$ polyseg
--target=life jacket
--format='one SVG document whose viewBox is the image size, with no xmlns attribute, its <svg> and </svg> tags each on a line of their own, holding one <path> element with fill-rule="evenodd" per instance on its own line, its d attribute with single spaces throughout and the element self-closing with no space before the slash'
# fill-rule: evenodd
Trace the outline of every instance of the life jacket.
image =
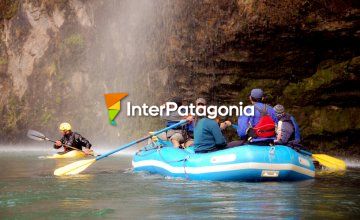
<svg viewBox="0 0 360 220">
<path fill-rule="evenodd" d="M 293 130 L 293 131 L 289 139 L 288 138 L 288 142 L 295 140 L 295 126 L 291 118 L 293 116 L 291 116 L 287 114 L 284 115 L 284 116 L 279 119 L 279 121 L 283 122 L 287 122 L 288 123 L 292 126 Z"/>
<path fill-rule="evenodd" d="M 267 110 L 267 105 L 265 104 L 263 109 L 258 108 L 255 104 L 254 106 L 256 110 L 257 109 L 260 112 L 261 116 L 258 123 L 252 128 L 256 137 L 265 138 L 274 137 L 275 135 L 275 123 L 274 121 L 268 113 Z"/>
<path fill-rule="evenodd" d="M 80 150 L 82 150 L 82 147 L 86 147 L 89 148 L 92 146 L 88 140 L 83 137 L 78 133 L 74 132 L 69 133 L 71 134 L 66 135 L 65 134 L 61 140 L 60 140 L 63 144 L 71 146 Z M 72 148 L 67 148 L 69 147 L 64 146 L 65 152 L 73 150 Z"/>
<path fill-rule="evenodd" d="M 279 120 L 279 121 L 286 122 L 290 123 L 292 126 L 294 130 L 294 131 L 290 137 L 289 140 L 290 143 L 290 141 L 294 143 L 300 143 L 301 140 L 300 129 L 295 119 L 292 115 L 286 114 L 285 116 L 280 119 Z"/>
</svg>

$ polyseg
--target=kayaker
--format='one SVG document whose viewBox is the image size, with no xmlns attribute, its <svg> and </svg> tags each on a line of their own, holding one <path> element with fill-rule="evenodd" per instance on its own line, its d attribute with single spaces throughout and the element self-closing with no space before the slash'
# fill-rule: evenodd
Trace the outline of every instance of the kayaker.
<svg viewBox="0 0 360 220">
<path fill-rule="evenodd" d="M 56 141 L 53 148 L 58 149 L 62 147 L 63 146 L 64 147 L 64 153 L 71 151 L 72 149 L 67 147 L 62 145 L 67 145 L 68 145 L 83 151 L 87 154 L 92 154 L 92 152 L 90 149 L 92 145 L 89 141 L 78 133 L 72 131 L 72 128 L 70 124 L 66 122 L 60 124 L 59 129 L 63 135 L 61 139 Z"/>
<path fill-rule="evenodd" d="M 278 121 L 274 109 L 269 105 L 263 103 L 263 89 L 256 88 L 251 91 L 249 98 L 255 109 L 254 116 L 247 116 L 243 115 L 238 118 L 238 125 L 237 132 L 241 140 L 252 140 L 250 141 L 264 140 L 275 137 L 275 125 Z"/>
<path fill-rule="evenodd" d="M 283 145 L 292 144 L 298 144 L 300 141 L 300 130 L 298 125 L 294 117 L 289 114 L 285 112 L 285 108 L 282 105 L 278 104 L 274 107 L 278 121 L 276 128 L 276 138 L 274 142 L 276 144 L 285 144 Z"/>
</svg>

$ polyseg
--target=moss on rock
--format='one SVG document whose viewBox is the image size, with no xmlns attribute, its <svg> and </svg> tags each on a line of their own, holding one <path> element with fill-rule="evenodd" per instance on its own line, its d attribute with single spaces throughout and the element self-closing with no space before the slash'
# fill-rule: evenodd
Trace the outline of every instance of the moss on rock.
<svg viewBox="0 0 360 220">
<path fill-rule="evenodd" d="M 298 104 L 303 105 L 310 103 L 317 99 L 320 94 L 322 89 L 327 89 L 335 84 L 349 80 L 353 79 L 353 74 L 348 72 L 348 67 L 350 63 L 356 62 L 360 58 L 356 57 L 351 60 L 339 63 L 332 65 L 329 67 L 319 69 L 315 74 L 308 78 L 303 79 L 300 83 L 291 83 L 284 89 L 283 94 L 284 97 L 288 103 L 294 103 Z"/>
<path fill-rule="evenodd" d="M 308 106 L 302 108 L 292 109 L 290 113 L 293 113 L 300 125 L 303 137 L 305 138 L 312 135 L 321 135 L 329 133 L 335 133 L 346 132 L 347 130 L 360 129 L 360 117 L 355 117 L 360 109 L 355 107 L 351 108 L 340 108 L 333 106 L 318 107 L 316 106 Z"/>
<path fill-rule="evenodd" d="M 84 39 L 82 35 L 81 34 L 75 33 L 76 34 L 71 34 L 71 35 L 64 39 L 64 41 L 63 41 L 66 46 L 71 46 L 69 47 L 73 46 L 84 47 L 85 40 Z"/>
</svg>

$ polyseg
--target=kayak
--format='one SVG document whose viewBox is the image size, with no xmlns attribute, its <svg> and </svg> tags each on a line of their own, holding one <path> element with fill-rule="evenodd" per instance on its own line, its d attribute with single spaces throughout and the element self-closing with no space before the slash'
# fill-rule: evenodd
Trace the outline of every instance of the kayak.
<svg viewBox="0 0 360 220">
<path fill-rule="evenodd" d="M 268 146 L 244 145 L 207 153 L 194 153 L 194 147 L 189 147 L 185 149 L 174 148 L 169 141 L 158 140 L 138 151 L 134 156 L 132 162 L 134 172 L 144 172 L 177 178 L 183 178 L 191 180 L 230 181 L 298 181 L 302 180 L 313 179 L 315 175 L 315 168 L 312 159 L 308 156 L 300 153 L 287 146 L 282 145 Z"/>
<path fill-rule="evenodd" d="M 54 159 L 60 159 L 71 158 L 75 158 L 75 159 L 87 157 L 87 156 L 83 151 L 73 150 L 71 151 L 70 151 L 66 153 L 60 154 L 56 154 L 49 156 L 47 156 L 47 158 Z"/>
</svg>

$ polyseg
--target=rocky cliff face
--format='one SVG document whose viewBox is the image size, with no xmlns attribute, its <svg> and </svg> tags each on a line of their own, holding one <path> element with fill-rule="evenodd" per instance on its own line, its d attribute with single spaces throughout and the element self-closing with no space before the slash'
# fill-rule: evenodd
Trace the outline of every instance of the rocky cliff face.
<svg viewBox="0 0 360 220">
<path fill-rule="evenodd" d="M 360 122 L 359 113 L 359 36 L 359 2 L 354 0 L 276 1 L 253 0 L 223 1 L 139 1 L 135 3 L 128 1 L 88 1 L 72 0 L 55 2 L 32 0 L 26 1 L 2 1 L 1 6 L 1 27 L 0 60 L 1 94 L 0 103 L 1 119 L 0 124 L 3 142 L 21 136 L 26 127 L 54 130 L 54 124 L 70 118 L 77 126 L 86 127 L 85 132 L 91 135 L 116 135 L 118 131 L 108 130 L 106 123 L 100 123 L 97 131 L 91 126 L 95 117 L 106 120 L 101 94 L 108 91 L 127 91 L 140 101 L 158 104 L 173 95 L 182 95 L 187 101 L 193 101 L 194 97 L 202 96 L 216 104 L 232 104 L 247 100 L 250 89 L 258 86 L 265 90 L 269 104 L 283 103 L 290 113 L 295 115 L 301 127 L 305 143 L 321 150 L 333 150 L 350 153 L 359 153 L 359 142 L 356 137 L 359 133 Z M 141 129 L 141 125 L 134 125 L 134 119 L 126 119 L 134 128 L 127 131 L 131 133 Z"/>
<path fill-rule="evenodd" d="M 282 103 L 290 113 L 294 114 L 301 126 L 304 142 L 313 148 L 324 150 L 347 151 L 348 153 L 359 152 L 359 142 L 357 138 L 360 126 L 359 107 L 359 75 L 360 59 L 359 3 L 355 1 L 294 1 L 266 1 L 189 1 L 179 3 L 175 23 L 175 29 L 168 42 L 171 49 L 167 60 L 171 65 L 170 72 L 175 74 L 174 80 L 179 92 L 190 99 L 194 96 L 204 96 L 216 103 L 236 103 L 241 100 L 247 101 L 250 90 L 255 87 L 263 88 L 266 93 L 266 100 L 271 104 Z"/>
<path fill-rule="evenodd" d="M 147 100 L 150 104 L 153 100 L 153 93 L 148 92 L 148 78 L 147 74 L 152 72 L 154 67 L 153 60 L 146 57 L 156 45 L 148 44 L 146 39 L 141 38 L 147 35 L 153 38 L 153 32 L 148 32 L 147 26 L 151 26 L 153 21 L 150 16 L 145 12 L 146 2 L 139 4 L 128 1 L 117 2 L 72 0 L 62 1 L 29 0 L 27 1 L 1 1 L 1 17 L 0 68 L 1 86 L 0 111 L 1 115 L 0 126 L 0 142 L 18 142 L 25 139 L 26 130 L 30 128 L 40 130 L 51 136 L 58 136 L 57 127 L 60 122 L 67 121 L 83 134 L 93 140 L 97 137 L 100 142 L 108 143 L 112 141 L 119 143 L 119 139 L 123 141 L 132 136 L 138 136 L 140 129 L 149 129 L 153 123 L 140 123 L 141 119 L 133 119 L 125 118 L 125 112 L 118 122 L 123 126 L 115 127 L 109 126 L 103 97 L 103 93 L 116 92 L 128 92 L 132 102 L 139 103 Z"/>
</svg>

